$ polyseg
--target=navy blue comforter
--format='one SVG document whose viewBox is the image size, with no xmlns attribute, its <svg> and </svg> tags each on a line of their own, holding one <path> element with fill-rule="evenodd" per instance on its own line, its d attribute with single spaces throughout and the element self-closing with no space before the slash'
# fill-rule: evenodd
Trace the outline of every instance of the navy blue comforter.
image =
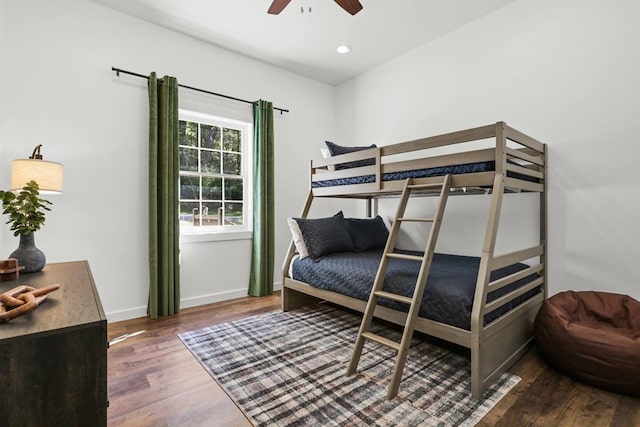
<svg viewBox="0 0 640 427">
<path fill-rule="evenodd" d="M 449 174 L 453 175 L 471 173 L 495 171 L 495 161 L 486 161 L 480 162 L 438 167 L 386 173 L 381 176 L 382 181 L 389 181 L 404 180 L 410 178 L 420 178 L 442 176 Z M 375 182 L 375 175 L 364 175 L 352 177 L 312 182 L 312 188 L 317 188 L 356 184 L 372 183 Z M 541 182 L 536 178 L 509 171 L 506 176 L 532 182 Z M 510 163 L 517 164 L 510 160 L 507 160 Z"/>
<path fill-rule="evenodd" d="M 428 319 L 465 329 L 470 331 L 470 319 L 480 258 L 436 253 L 432 262 L 419 315 Z M 340 293 L 363 300 L 368 300 L 382 254 L 382 249 L 358 253 L 352 252 L 328 255 L 316 262 L 309 258 L 294 260 L 292 267 L 292 278 L 309 284 L 315 287 Z M 384 291 L 408 296 L 412 295 L 420 265 L 418 261 L 391 259 L 383 287 Z M 512 303 L 486 315 L 484 320 L 486 324 L 541 291 L 537 288 L 512 301 Z M 492 300 L 535 279 L 537 275 L 531 275 L 499 290 L 489 294 L 488 301 Z M 526 268 L 525 264 L 517 264 L 493 272 L 490 280 L 495 280 Z M 380 298 L 379 304 L 407 312 L 408 305 Z"/>
<path fill-rule="evenodd" d="M 388 181 L 403 180 L 409 178 L 420 178 L 429 177 L 470 173 L 482 172 L 495 170 L 495 161 L 487 161 L 485 162 L 469 163 L 467 164 L 437 167 L 405 171 L 386 173 L 382 174 L 382 181 Z M 312 183 L 312 188 L 327 187 L 342 185 L 359 184 L 375 182 L 375 175 L 364 175 L 360 176 L 322 181 L 317 181 Z"/>
</svg>

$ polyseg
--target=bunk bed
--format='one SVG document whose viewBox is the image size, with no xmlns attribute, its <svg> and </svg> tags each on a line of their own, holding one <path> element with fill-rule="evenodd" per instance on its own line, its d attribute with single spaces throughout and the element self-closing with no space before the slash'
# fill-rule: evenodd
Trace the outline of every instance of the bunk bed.
<svg viewBox="0 0 640 427">
<path fill-rule="evenodd" d="M 435 195 L 428 185 L 441 182 L 443 175 L 449 175 L 448 195 L 487 194 L 491 199 L 482 251 L 477 257 L 435 254 L 428 276 L 422 305 L 415 324 L 415 330 L 470 349 L 472 396 L 477 398 L 523 355 L 532 344 L 534 318 L 547 294 L 546 278 L 547 216 L 547 154 L 546 145 L 508 126 L 504 122 L 395 144 L 369 148 L 312 161 L 310 169 L 311 187 L 300 218 L 306 219 L 315 198 L 325 197 L 362 199 L 366 201 L 368 216 L 372 216 L 372 201 L 384 197 L 398 197 L 409 183 L 426 188 L 415 193 L 425 196 Z M 321 261 L 300 258 L 293 240 L 283 264 L 282 308 L 285 312 L 319 300 L 327 301 L 364 313 L 367 304 L 366 297 L 371 290 L 371 274 L 375 275 L 381 254 L 379 249 L 326 255 Z M 531 192 L 539 195 L 539 242 L 534 246 L 499 255 L 494 252 L 503 197 L 510 192 Z M 341 262 L 351 266 L 369 263 L 369 272 L 357 280 L 354 272 L 343 284 L 331 274 L 329 283 L 314 279 L 314 274 L 325 276 L 318 268 L 337 269 L 334 262 Z M 399 306 L 389 300 L 375 307 L 374 316 L 403 326 L 407 316 Z M 467 271 L 464 296 L 449 294 L 462 270 Z M 390 268 L 384 282 L 387 287 L 403 287 L 393 283 L 393 269 L 409 274 L 398 259 Z M 350 292 L 344 290 L 358 281 L 367 282 Z"/>
</svg>

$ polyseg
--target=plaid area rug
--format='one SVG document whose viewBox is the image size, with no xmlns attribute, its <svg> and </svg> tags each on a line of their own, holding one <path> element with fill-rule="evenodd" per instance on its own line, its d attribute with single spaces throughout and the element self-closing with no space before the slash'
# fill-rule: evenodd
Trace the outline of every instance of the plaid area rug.
<svg viewBox="0 0 640 427">
<path fill-rule="evenodd" d="M 272 312 L 183 334 L 179 337 L 256 426 L 473 426 L 507 393 L 521 380 L 516 376 L 506 373 L 477 401 L 471 398 L 470 363 L 468 358 L 415 338 L 410 350 L 398 396 L 390 401 L 386 401 L 386 392 L 395 359 L 395 351 L 367 339 L 356 375 L 345 376 L 361 317 L 329 306 L 288 312 Z M 399 341 L 400 333 L 374 324 L 374 331 Z"/>
</svg>

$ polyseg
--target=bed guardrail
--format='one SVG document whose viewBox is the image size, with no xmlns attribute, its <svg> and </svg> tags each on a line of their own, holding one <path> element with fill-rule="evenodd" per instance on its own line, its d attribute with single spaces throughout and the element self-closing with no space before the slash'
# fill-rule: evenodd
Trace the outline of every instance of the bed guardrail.
<svg viewBox="0 0 640 427">
<path fill-rule="evenodd" d="M 493 186 L 493 176 L 497 173 L 505 175 L 505 187 L 509 190 L 540 192 L 544 191 L 545 169 L 545 145 L 534 139 L 508 126 L 503 121 L 495 124 L 466 130 L 343 154 L 317 160 L 311 161 L 311 186 L 315 196 L 358 196 L 368 193 L 399 193 L 402 189 L 401 183 L 393 180 L 385 181 L 385 174 L 410 173 L 420 170 L 486 163 L 488 168 L 471 172 L 463 172 L 453 175 L 453 188 L 480 187 L 485 188 Z M 372 165 L 342 168 L 344 164 L 372 161 Z M 434 177 L 416 178 L 416 183 L 429 183 Z M 458 144 L 471 143 L 477 145 L 466 150 Z M 458 152 L 442 153 L 448 147 Z M 490 148 L 486 148 L 489 139 L 493 139 Z"/>
</svg>

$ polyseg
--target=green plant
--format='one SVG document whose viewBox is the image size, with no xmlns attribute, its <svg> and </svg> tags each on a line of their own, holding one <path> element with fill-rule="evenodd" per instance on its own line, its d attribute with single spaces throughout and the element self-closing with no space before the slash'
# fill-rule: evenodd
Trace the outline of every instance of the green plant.
<svg viewBox="0 0 640 427">
<path fill-rule="evenodd" d="M 50 202 L 39 197 L 39 185 L 34 181 L 29 181 L 17 195 L 10 191 L 4 191 L 0 190 L 0 198 L 2 201 L 3 213 L 8 215 L 9 219 L 6 223 L 11 225 L 11 230 L 14 231 L 14 236 L 23 235 L 27 235 L 40 229 L 45 221 L 45 211 L 51 210 L 48 206 Z"/>
</svg>

